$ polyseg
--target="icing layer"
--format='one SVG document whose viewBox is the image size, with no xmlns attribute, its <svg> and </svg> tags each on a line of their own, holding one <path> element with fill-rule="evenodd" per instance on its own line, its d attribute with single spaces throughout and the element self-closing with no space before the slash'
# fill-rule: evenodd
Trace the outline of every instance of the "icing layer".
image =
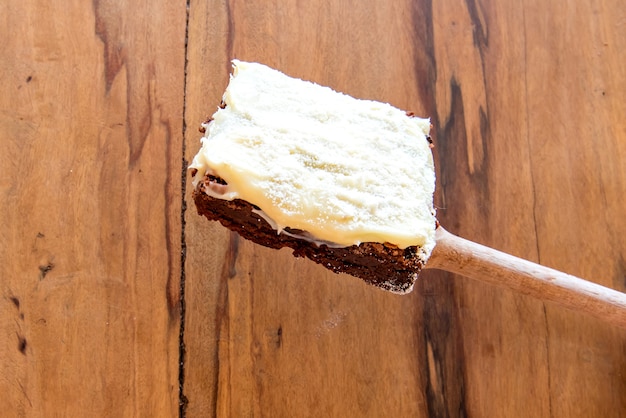
<svg viewBox="0 0 626 418">
<path fill-rule="evenodd" d="M 308 232 L 314 239 L 346 246 L 366 242 L 388 242 L 401 248 L 420 246 L 426 258 L 434 246 L 435 220 L 433 201 L 435 178 L 432 155 L 427 138 L 430 126 L 429 120 L 407 116 L 405 112 L 385 103 L 356 99 L 310 82 L 295 79 L 261 64 L 234 60 L 234 72 L 223 98 L 226 106 L 217 110 L 207 125 L 201 148 L 190 167 L 197 170 L 194 185 L 208 173 L 222 179 L 228 184 L 216 190 L 204 190 L 211 196 L 227 200 L 241 199 L 256 205 L 279 232 L 287 227 Z"/>
</svg>

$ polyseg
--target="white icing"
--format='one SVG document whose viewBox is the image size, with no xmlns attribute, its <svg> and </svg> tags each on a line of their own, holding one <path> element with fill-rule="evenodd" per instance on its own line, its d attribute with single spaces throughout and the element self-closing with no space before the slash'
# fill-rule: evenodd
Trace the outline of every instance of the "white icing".
<svg viewBox="0 0 626 418">
<path fill-rule="evenodd" d="M 325 245 L 331 248 L 341 248 L 346 246 L 328 241 L 320 240 L 313 236 L 309 233 L 305 231 L 301 233 L 296 233 L 288 231 L 281 227 L 277 225 L 275 221 L 265 213 L 262 210 L 254 209 L 251 212 L 256 214 L 267 222 L 278 234 L 282 233 L 291 237 L 311 242 L 318 246 Z"/>
<path fill-rule="evenodd" d="M 261 209 L 258 213 L 280 233 L 286 233 L 285 228 L 307 231 L 307 239 L 320 243 L 335 243 L 338 247 L 368 242 L 388 242 L 403 248 L 416 245 L 421 246 L 426 260 L 434 246 L 435 219 L 432 199 L 435 183 L 433 160 L 427 139 L 430 125 L 427 119 L 406 116 L 405 112 L 384 103 L 356 99 L 312 83 L 292 78 L 261 64 L 234 61 L 234 73 L 223 97 L 226 107 L 215 112 L 212 123 L 206 124 L 201 148 L 190 167 L 198 170 L 194 180 L 194 185 L 209 173 L 224 179 L 228 184 L 226 193 L 205 190 L 210 196 L 230 200 L 238 198 L 248 201 Z"/>
</svg>

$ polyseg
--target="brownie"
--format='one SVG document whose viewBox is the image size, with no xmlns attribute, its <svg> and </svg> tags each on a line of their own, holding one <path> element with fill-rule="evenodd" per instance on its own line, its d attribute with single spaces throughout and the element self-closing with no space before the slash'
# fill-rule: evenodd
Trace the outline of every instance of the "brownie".
<svg viewBox="0 0 626 418">
<path fill-rule="evenodd" d="M 397 293 L 406 293 L 412 290 L 413 284 L 423 265 L 419 252 L 419 247 L 414 246 L 402 249 L 392 244 L 369 242 L 338 248 L 312 242 L 283 233 L 279 233 L 264 219 L 255 213 L 259 208 L 244 200 L 236 199 L 230 201 L 214 198 L 202 191 L 211 184 L 225 184 L 221 179 L 211 176 L 205 176 L 195 189 L 193 195 L 198 213 L 211 220 L 218 221 L 224 226 L 236 232 L 244 238 L 269 248 L 278 249 L 285 247 L 292 248 L 294 256 L 307 258 L 336 273 L 345 273 L 362 279 L 369 284 Z M 302 231 L 285 228 L 286 233 L 302 235 Z"/>
</svg>

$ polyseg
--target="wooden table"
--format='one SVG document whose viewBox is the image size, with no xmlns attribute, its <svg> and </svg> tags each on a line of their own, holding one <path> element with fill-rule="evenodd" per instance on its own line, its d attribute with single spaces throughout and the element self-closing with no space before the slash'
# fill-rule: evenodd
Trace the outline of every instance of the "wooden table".
<svg viewBox="0 0 626 418">
<path fill-rule="evenodd" d="M 396 1 L 234 1 L 158 0 L 152 1 L 4 1 L 0 7 L 0 81 L 0 411 L 1 416 L 54 417 L 204 416 L 433 417 L 626 417 L 626 331 L 588 316 L 437 270 L 423 273 L 413 293 L 402 297 L 377 290 L 352 277 L 334 275 L 313 263 L 249 243 L 196 215 L 186 166 L 199 147 L 198 125 L 215 110 L 227 82 L 232 58 L 265 62 L 291 75 L 315 81 L 358 97 L 382 100 L 432 119 L 438 182 L 435 201 L 442 224 L 453 233 L 625 292 L 626 288 L 626 11 L 622 1 Z"/>
</svg>

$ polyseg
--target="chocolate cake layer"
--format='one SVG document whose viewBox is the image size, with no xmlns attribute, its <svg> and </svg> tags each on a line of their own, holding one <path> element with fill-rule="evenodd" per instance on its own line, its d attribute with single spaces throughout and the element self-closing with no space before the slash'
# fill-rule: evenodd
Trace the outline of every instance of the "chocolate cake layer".
<svg viewBox="0 0 626 418">
<path fill-rule="evenodd" d="M 207 195 L 203 190 L 211 184 L 214 186 L 220 180 L 206 176 L 198 184 L 193 194 L 198 213 L 211 220 L 216 220 L 229 229 L 235 231 L 244 238 L 269 248 L 278 249 L 285 247 L 292 248 L 294 256 L 305 257 L 336 273 L 345 273 L 362 279 L 372 285 L 397 293 L 406 293 L 412 290 L 413 285 L 423 264 L 418 254 L 419 247 L 408 247 L 404 249 L 388 244 L 367 242 L 351 246 L 335 248 L 291 236 L 284 233 L 278 233 L 268 222 L 255 212 L 259 209 L 248 202 L 239 199 L 229 200 L 217 199 Z M 299 235 L 303 232 L 285 228 L 286 233 Z"/>
</svg>

